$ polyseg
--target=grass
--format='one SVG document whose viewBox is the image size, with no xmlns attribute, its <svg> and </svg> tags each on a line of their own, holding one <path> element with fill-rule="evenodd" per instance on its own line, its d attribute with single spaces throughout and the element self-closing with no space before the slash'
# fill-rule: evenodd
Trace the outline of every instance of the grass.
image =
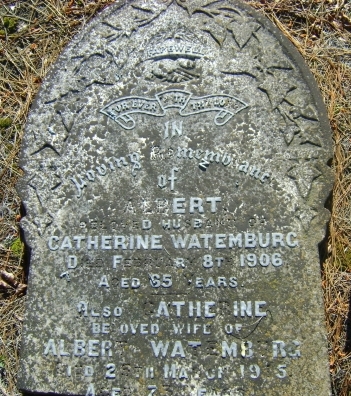
<svg viewBox="0 0 351 396">
<path fill-rule="evenodd" d="M 37 0 L 15 1 L 0 0 L 0 318 L 0 394 L 6 396 L 20 396 L 15 384 L 25 296 L 25 267 L 23 257 L 23 246 L 20 240 L 19 221 L 21 217 L 21 204 L 15 190 L 16 182 L 22 173 L 18 165 L 18 155 L 27 114 L 33 99 L 50 67 L 69 40 L 95 15 L 113 1 L 103 0 Z M 331 205 L 332 215 L 329 227 L 328 244 L 321 268 L 329 346 L 330 366 L 334 396 L 351 396 L 351 311 L 350 307 L 351 289 L 351 2 L 347 0 L 247 0 L 246 2 L 262 12 L 291 40 L 305 59 L 314 74 L 326 103 L 334 140 L 334 153 L 333 166 L 336 176 Z"/>
</svg>

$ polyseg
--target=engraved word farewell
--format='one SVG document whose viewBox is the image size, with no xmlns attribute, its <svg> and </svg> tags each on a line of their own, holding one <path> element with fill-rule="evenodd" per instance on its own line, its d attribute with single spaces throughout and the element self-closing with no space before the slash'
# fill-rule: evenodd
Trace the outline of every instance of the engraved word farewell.
<svg viewBox="0 0 351 396">
<path fill-rule="evenodd" d="M 179 108 L 179 114 L 184 117 L 196 114 L 214 111 L 216 114 L 214 118 L 214 123 L 218 126 L 224 125 L 236 114 L 248 107 L 247 104 L 235 97 L 223 94 L 198 97 L 193 97 L 191 92 L 180 90 L 170 90 L 156 94 L 154 98 L 145 98 L 136 96 L 124 97 L 115 100 L 104 107 L 99 111 L 112 119 L 125 129 L 130 130 L 134 128 L 136 124 L 132 114 L 141 113 L 158 117 L 162 117 L 166 115 L 167 109 L 174 108 Z"/>
</svg>

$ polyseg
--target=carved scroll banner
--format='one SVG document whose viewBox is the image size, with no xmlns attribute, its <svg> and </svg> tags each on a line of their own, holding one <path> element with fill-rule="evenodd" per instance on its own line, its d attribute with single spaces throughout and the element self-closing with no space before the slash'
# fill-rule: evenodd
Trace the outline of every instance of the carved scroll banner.
<svg viewBox="0 0 351 396">
<path fill-rule="evenodd" d="M 64 50 L 43 84 L 28 118 L 20 162 L 25 174 L 18 186 L 27 214 L 21 222 L 31 257 L 28 294 L 18 386 L 26 392 L 46 395 L 107 396 L 147 395 L 223 396 L 329 396 L 330 389 L 318 246 L 324 240 L 329 211 L 324 207 L 332 186 L 332 173 L 328 164 L 332 155 L 330 131 L 323 102 L 311 74 L 295 49 L 270 22 L 240 1 L 144 1 L 118 2 L 101 13 Z"/>
<path fill-rule="evenodd" d="M 172 90 L 157 94 L 155 99 L 151 99 L 139 97 L 124 97 L 116 100 L 104 107 L 101 111 L 115 121 L 125 129 L 135 129 L 135 119 L 130 115 L 135 113 L 151 115 L 157 117 L 165 117 L 168 108 L 179 108 L 179 115 L 184 117 L 205 112 L 216 112 L 214 119 L 215 125 L 221 126 L 227 123 L 234 115 L 247 107 L 247 105 L 235 98 L 228 95 L 209 95 L 205 97 L 193 98 L 191 93 L 179 90 Z"/>
</svg>

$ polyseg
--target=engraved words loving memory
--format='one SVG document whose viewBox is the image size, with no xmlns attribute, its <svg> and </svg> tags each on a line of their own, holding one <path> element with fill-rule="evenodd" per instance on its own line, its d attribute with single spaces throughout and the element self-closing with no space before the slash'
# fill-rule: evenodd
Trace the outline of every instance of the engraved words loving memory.
<svg viewBox="0 0 351 396">
<path fill-rule="evenodd" d="M 331 188 L 331 142 L 326 112 L 313 78 L 295 49 L 270 22 L 240 1 L 171 0 L 117 2 L 94 20 L 70 43 L 49 73 L 30 112 L 20 161 L 25 174 L 18 187 L 27 213 L 21 224 L 31 253 L 28 300 L 18 387 L 28 393 L 89 396 L 165 395 L 185 396 L 330 395 L 330 390 L 319 267 L 318 244 L 323 240 L 329 212 L 323 207 Z"/>
</svg>

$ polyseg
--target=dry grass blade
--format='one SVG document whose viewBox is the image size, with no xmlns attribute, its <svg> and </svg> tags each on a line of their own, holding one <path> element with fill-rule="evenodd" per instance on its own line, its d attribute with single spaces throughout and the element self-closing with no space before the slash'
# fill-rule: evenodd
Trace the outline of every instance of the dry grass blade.
<svg viewBox="0 0 351 396">
<path fill-rule="evenodd" d="M 322 270 L 330 354 L 330 369 L 335 395 L 346 396 L 351 394 L 351 315 L 350 304 L 351 292 L 351 67 L 351 2 L 347 0 L 245 0 L 250 4 L 261 11 L 277 25 L 294 44 L 307 61 L 317 80 L 327 105 L 335 143 L 333 166 L 336 174 L 328 250 L 329 254 L 322 266 Z M 17 160 L 26 117 L 31 103 L 49 68 L 68 41 L 93 16 L 114 0 L 25 0 L 0 0 L 0 271 L 13 274 L 15 285 L 26 283 L 23 262 L 23 245 L 19 237 L 20 202 L 14 186 L 21 175 Z M 15 386 L 24 299 L 5 279 L 0 292 L 0 395 L 16 396 L 21 394 Z"/>
</svg>

